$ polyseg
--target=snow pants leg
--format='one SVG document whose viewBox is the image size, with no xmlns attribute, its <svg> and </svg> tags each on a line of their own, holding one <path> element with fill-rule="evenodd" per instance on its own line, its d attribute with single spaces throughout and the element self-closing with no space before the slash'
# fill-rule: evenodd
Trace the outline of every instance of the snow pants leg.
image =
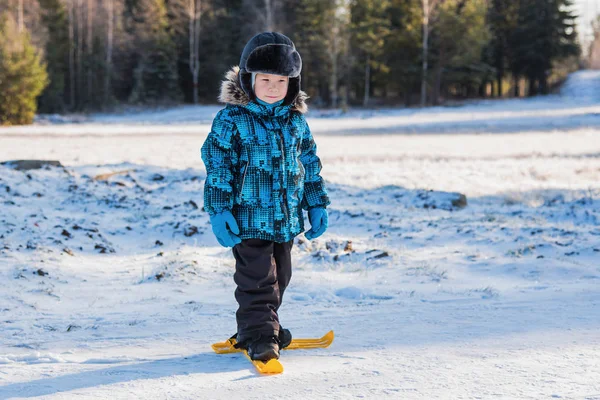
<svg viewBox="0 0 600 400">
<path fill-rule="evenodd" d="M 279 321 L 277 312 L 280 306 L 284 292 L 291 278 L 291 252 L 293 241 L 281 243 L 259 239 L 246 239 L 233 247 L 233 254 L 236 260 L 236 269 L 234 275 L 234 280 L 237 285 L 235 296 L 239 306 L 236 315 L 238 330 L 238 342 L 258 339 L 259 336 L 277 336 L 279 331 Z"/>
</svg>

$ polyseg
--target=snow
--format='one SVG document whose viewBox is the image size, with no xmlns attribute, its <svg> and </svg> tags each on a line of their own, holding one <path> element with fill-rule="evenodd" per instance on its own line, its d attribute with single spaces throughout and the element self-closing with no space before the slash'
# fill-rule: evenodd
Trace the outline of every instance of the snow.
<svg viewBox="0 0 600 400">
<path fill-rule="evenodd" d="M 279 397 L 288 399 L 452 399 L 465 398 L 538 399 L 543 398 L 600 399 L 600 72 L 582 71 L 571 75 L 560 94 L 530 99 L 474 102 L 465 106 L 402 110 L 351 110 L 346 114 L 313 109 L 309 116 L 332 200 L 329 231 L 311 243 L 298 236 L 293 250 L 294 274 L 280 311 L 282 323 L 297 337 L 316 337 L 333 328 L 337 337 L 329 349 L 284 352 L 281 359 L 286 371 L 278 376 L 258 376 L 243 356 L 213 354 L 209 344 L 228 338 L 235 331 L 234 256 L 214 240 L 201 198 L 205 172 L 198 153 L 219 106 L 184 106 L 177 109 L 91 115 L 84 119 L 39 117 L 35 126 L 0 128 L 0 160 L 31 159 L 60 160 L 64 166 L 24 172 L 0 166 L 0 399 L 135 398 L 218 399 Z M 455 202 L 461 193 L 467 197 L 466 208 Z M 105 180 L 94 177 L 119 171 Z"/>
</svg>

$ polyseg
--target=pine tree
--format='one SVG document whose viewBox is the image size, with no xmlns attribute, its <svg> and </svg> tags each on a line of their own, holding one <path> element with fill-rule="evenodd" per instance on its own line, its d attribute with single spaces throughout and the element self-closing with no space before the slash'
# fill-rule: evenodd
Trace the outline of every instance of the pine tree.
<svg viewBox="0 0 600 400">
<path fill-rule="evenodd" d="M 390 20 L 387 13 L 391 3 L 387 0 L 353 0 L 351 7 L 353 39 L 353 46 L 359 50 L 361 59 L 361 63 L 364 67 L 364 87 L 363 106 L 368 104 L 371 90 L 372 70 L 386 73 L 389 72 L 389 67 L 382 62 L 385 47 L 385 43 L 390 33 Z"/>
<path fill-rule="evenodd" d="M 242 34 L 245 19 L 244 10 L 241 6 L 243 0 L 214 0 L 204 9 L 202 19 L 202 32 L 200 46 L 200 84 L 198 88 L 199 96 L 213 104 L 216 100 L 224 74 L 233 66 L 238 65 L 243 46 L 250 37 L 246 37 Z M 192 79 L 188 64 L 185 60 L 189 59 L 187 41 L 182 53 L 184 61 L 182 75 L 185 79 L 184 88 L 191 88 L 189 83 Z M 190 92 L 189 102 L 193 99 Z"/>
<path fill-rule="evenodd" d="M 0 37 L 4 39 L 0 41 L 0 125 L 31 124 L 37 108 L 36 100 L 48 83 L 48 76 L 41 56 L 32 44 L 27 31 L 19 33 L 17 24 L 9 13 L 2 13 L 0 17 Z"/>
<path fill-rule="evenodd" d="M 450 80 L 461 81 L 472 80 L 478 87 L 487 67 L 481 62 L 482 52 L 490 37 L 486 19 L 487 10 L 485 0 L 447 0 L 439 6 L 437 23 L 433 31 L 432 48 L 435 54 L 435 81 L 433 101 L 437 105 L 441 91 L 443 74 L 453 73 L 455 77 L 449 76 Z"/>
<path fill-rule="evenodd" d="M 518 23 L 512 38 L 512 43 L 515 53 L 515 59 L 513 68 L 516 74 L 521 74 L 527 77 L 529 82 L 529 95 L 534 95 L 540 92 L 544 94 L 548 93 L 548 77 L 552 69 L 554 62 L 580 53 L 577 37 L 575 21 L 571 0 L 520 0 Z"/>
<path fill-rule="evenodd" d="M 45 49 L 45 59 L 47 64 L 49 79 L 49 84 L 40 97 L 39 102 L 40 111 L 46 113 L 52 113 L 63 112 L 65 108 L 66 88 L 65 81 L 68 75 L 68 60 L 69 52 L 68 29 L 67 13 L 61 2 L 57 0 L 38 0 L 42 10 L 42 20 L 48 31 L 48 38 Z"/>
<path fill-rule="evenodd" d="M 138 62 L 133 75 L 134 82 L 133 89 L 129 101 L 136 103 L 168 103 L 180 100 L 181 96 L 178 79 L 177 50 L 171 34 L 164 0 L 145 0 L 139 2 L 135 15 L 136 19 L 135 31 L 138 45 Z"/>
<path fill-rule="evenodd" d="M 335 16 L 336 6 L 336 0 L 306 0 L 299 3 L 289 2 L 287 9 L 287 18 L 293 22 L 291 33 L 288 34 L 295 43 L 302 57 L 303 62 L 302 81 L 302 87 L 313 99 L 313 104 L 322 105 L 329 103 L 331 99 L 330 72 L 332 67 L 330 53 L 332 48 L 330 31 L 332 26 L 332 20 Z"/>
<path fill-rule="evenodd" d="M 422 28 L 421 5 L 420 0 L 392 0 L 388 13 L 390 20 L 390 34 L 385 42 L 384 57 L 384 63 L 389 66 L 391 79 L 386 76 L 382 77 L 386 80 L 381 84 L 388 85 L 390 90 L 403 95 L 405 105 L 411 105 L 411 95 L 420 89 L 422 67 L 421 63 L 422 45 Z"/>
<path fill-rule="evenodd" d="M 517 26 L 518 18 L 519 1 L 511 0 L 491 0 L 488 12 L 488 17 L 489 25 L 492 36 L 490 44 L 492 64 L 496 71 L 496 88 L 498 96 L 502 96 L 504 92 L 503 83 L 508 67 L 514 64 L 513 61 L 515 56 L 511 46 L 511 38 Z"/>
</svg>

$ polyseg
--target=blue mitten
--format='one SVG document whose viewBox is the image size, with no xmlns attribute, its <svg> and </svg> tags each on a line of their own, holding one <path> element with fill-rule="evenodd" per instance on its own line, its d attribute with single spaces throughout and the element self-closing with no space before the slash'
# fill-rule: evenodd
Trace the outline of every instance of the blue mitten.
<svg viewBox="0 0 600 400">
<path fill-rule="evenodd" d="M 311 229 L 305 233 L 305 237 L 310 240 L 311 240 L 320 236 L 324 233 L 328 226 L 328 214 L 325 208 L 320 207 L 316 207 L 308 210 L 309 221 L 311 225 Z"/>
<path fill-rule="evenodd" d="M 215 235 L 219 243 L 224 247 L 232 247 L 241 242 L 241 238 L 237 237 L 240 233 L 238 225 L 234 217 L 230 211 L 223 211 L 223 212 L 210 217 L 213 232 Z"/>
</svg>

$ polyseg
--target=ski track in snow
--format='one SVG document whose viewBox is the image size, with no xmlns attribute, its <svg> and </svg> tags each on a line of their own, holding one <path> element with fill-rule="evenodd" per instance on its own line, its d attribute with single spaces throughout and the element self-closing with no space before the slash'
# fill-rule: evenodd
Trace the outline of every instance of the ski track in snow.
<svg viewBox="0 0 600 400">
<path fill-rule="evenodd" d="M 0 160 L 54 159 L 66 166 L 21 172 L 0 164 L 0 399 L 135 399 L 258 399 L 275 395 L 285 399 L 544 399 L 600 399 L 600 89 L 600 72 L 583 71 L 572 75 L 559 95 L 533 99 L 477 102 L 462 107 L 419 110 L 352 110 L 343 116 L 331 111 L 311 111 L 309 122 L 315 135 L 331 200 L 329 231 L 311 243 L 299 236 L 293 249 L 294 275 L 280 311 L 281 322 L 297 337 L 315 337 L 335 329 L 336 339 L 329 349 L 282 352 L 283 375 L 260 377 L 243 356 L 212 354 L 210 343 L 228 338 L 235 330 L 234 257 L 214 240 L 202 198 L 205 175 L 199 152 L 218 106 L 182 107 L 173 110 L 92 116 L 81 122 L 44 117 L 31 127 L 0 128 Z M 465 209 L 452 204 L 458 192 L 467 196 Z M 120 171 L 106 180 L 93 179 L 97 175 Z"/>
</svg>

